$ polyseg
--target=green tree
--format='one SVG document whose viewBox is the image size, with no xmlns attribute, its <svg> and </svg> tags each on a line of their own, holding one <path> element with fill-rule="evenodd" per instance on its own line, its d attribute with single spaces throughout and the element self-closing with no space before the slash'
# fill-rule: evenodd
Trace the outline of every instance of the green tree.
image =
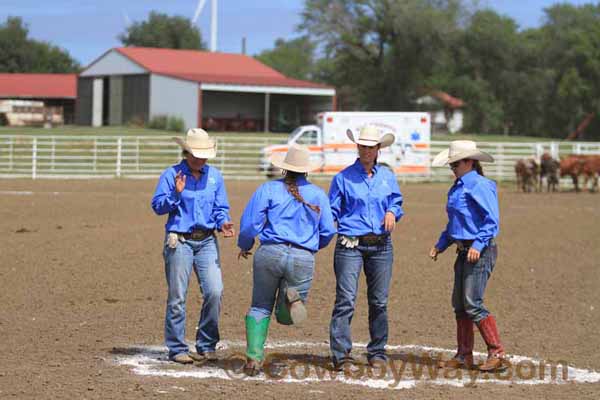
<svg viewBox="0 0 600 400">
<path fill-rule="evenodd" d="M 275 42 L 275 47 L 270 50 L 266 50 L 257 55 L 256 58 L 263 63 L 271 67 L 289 77 L 306 80 L 315 78 L 315 63 L 314 56 L 315 46 L 308 37 L 304 36 L 299 38 L 290 40 L 278 39 Z"/>
<path fill-rule="evenodd" d="M 350 104 L 361 109 L 385 109 L 408 110 L 414 107 L 414 98 L 425 88 L 443 60 L 447 60 L 448 46 L 456 32 L 465 9 L 460 0 L 308 0 L 304 7 L 302 28 L 314 42 L 322 44 L 322 53 L 326 55 L 325 74 L 338 89 L 342 105 Z M 329 74 L 334 69 L 335 75 Z"/>
<path fill-rule="evenodd" d="M 578 7 L 560 3 L 545 10 L 546 20 L 540 31 L 541 38 L 540 43 L 543 53 L 542 64 L 551 79 L 549 90 L 544 106 L 546 111 L 545 130 L 553 136 L 565 137 L 590 113 L 598 113 L 600 109 L 598 94 L 600 90 L 600 5 L 589 4 Z"/>
<path fill-rule="evenodd" d="M 20 17 L 8 17 L 4 23 L 0 25 L 0 72 L 17 73 L 64 73 L 77 72 L 80 67 L 79 63 L 72 58 L 67 51 L 64 50 L 45 42 L 33 40 L 28 38 L 29 30 Z"/>
<path fill-rule="evenodd" d="M 202 40 L 201 34 L 198 28 L 193 25 L 191 21 L 187 18 L 176 16 L 171 16 L 153 11 L 152 10 L 147 21 L 136 22 L 127 28 L 125 32 L 119 35 L 118 39 L 126 46 L 150 47 L 161 48 L 184 49 L 205 49 L 206 47 Z"/>
</svg>

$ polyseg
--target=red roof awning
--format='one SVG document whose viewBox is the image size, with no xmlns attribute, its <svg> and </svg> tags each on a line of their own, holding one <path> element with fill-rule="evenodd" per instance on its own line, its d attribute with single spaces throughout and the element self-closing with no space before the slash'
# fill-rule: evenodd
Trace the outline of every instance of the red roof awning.
<svg viewBox="0 0 600 400">
<path fill-rule="evenodd" d="M 0 98 L 68 98 L 75 99 L 77 95 L 77 74 L 40 74 L 18 73 L 0 73 Z"/>
<path fill-rule="evenodd" d="M 235 54 L 189 50 L 182 50 L 155 48 L 126 47 L 115 50 L 150 72 L 154 73 L 202 83 L 246 85 L 295 87 L 312 88 L 331 88 L 329 86 L 307 81 L 289 78 L 252 57 L 240 54 Z"/>
</svg>

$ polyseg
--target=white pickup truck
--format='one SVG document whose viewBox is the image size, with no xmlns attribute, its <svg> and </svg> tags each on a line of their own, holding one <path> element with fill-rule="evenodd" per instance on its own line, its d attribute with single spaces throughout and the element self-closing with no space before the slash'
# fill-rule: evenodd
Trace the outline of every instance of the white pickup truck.
<svg viewBox="0 0 600 400">
<path fill-rule="evenodd" d="M 286 152 L 292 143 L 298 143 L 308 146 L 311 152 L 311 159 L 322 162 L 322 168 L 316 173 L 337 173 L 354 162 L 357 157 L 356 145 L 349 140 L 346 134 L 346 129 L 351 129 L 356 138 L 360 130 L 365 124 L 374 125 L 380 129 L 380 135 L 389 132 L 394 134 L 396 139 L 393 145 L 382 149 L 377 162 L 387 166 L 399 175 L 428 175 L 430 166 L 430 139 L 431 123 L 429 114 L 421 112 L 324 112 L 317 115 L 317 124 L 297 127 L 288 137 L 287 144 L 281 145 L 270 145 L 263 149 L 260 169 L 270 177 L 276 176 L 277 171 L 269 162 L 270 156 L 277 152 Z"/>
</svg>

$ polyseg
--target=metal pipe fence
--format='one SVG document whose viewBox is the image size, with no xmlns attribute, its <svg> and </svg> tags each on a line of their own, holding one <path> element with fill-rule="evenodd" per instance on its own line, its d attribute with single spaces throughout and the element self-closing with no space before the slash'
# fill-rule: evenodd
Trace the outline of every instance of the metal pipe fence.
<svg viewBox="0 0 600 400">
<path fill-rule="evenodd" d="M 169 136 L 34 136 L 0 135 L 0 178 L 29 178 L 33 179 L 50 178 L 66 179 L 87 178 L 156 178 L 165 168 L 178 162 L 181 158 L 181 149 Z M 478 146 L 495 157 L 496 163 L 484 166 L 486 175 L 498 181 L 515 180 L 514 165 L 517 160 L 527 157 L 539 157 L 546 151 L 556 158 L 570 154 L 600 154 L 600 142 L 549 142 L 478 142 Z M 285 143 L 285 138 L 278 139 L 254 135 L 239 137 L 217 137 L 217 157 L 209 162 L 219 168 L 227 179 L 262 179 L 266 176 L 260 169 L 262 149 L 268 145 Z M 447 181 L 453 178 L 449 168 L 433 168 L 425 175 L 399 175 L 400 181 Z M 449 146 L 449 141 L 432 141 L 430 147 L 430 158 Z M 330 179 L 328 174 L 312 174 L 316 179 Z"/>
</svg>

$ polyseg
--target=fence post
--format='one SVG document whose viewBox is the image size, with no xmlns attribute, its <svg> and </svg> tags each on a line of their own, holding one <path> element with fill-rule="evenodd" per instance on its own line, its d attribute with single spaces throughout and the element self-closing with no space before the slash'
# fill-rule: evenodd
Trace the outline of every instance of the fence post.
<svg viewBox="0 0 600 400">
<path fill-rule="evenodd" d="M 559 150 L 558 143 L 553 141 L 550 144 L 550 153 L 552 158 L 555 159 L 559 159 Z"/>
<path fill-rule="evenodd" d="M 9 140 L 9 170 L 11 170 L 12 171 L 14 167 L 13 162 L 14 141 L 14 137 L 10 135 Z"/>
<path fill-rule="evenodd" d="M 35 137 L 33 138 L 32 149 L 32 179 L 36 179 L 37 177 L 37 138 Z"/>
<path fill-rule="evenodd" d="M 499 182 L 502 181 L 501 170 L 501 161 L 504 162 L 504 148 L 503 144 L 498 143 L 497 146 L 496 150 L 497 158 L 498 158 L 495 164 L 495 170 L 496 178 Z"/>
<path fill-rule="evenodd" d="M 93 171 L 96 172 L 97 170 L 97 142 L 98 138 L 96 137 L 94 137 L 93 148 Z"/>
<path fill-rule="evenodd" d="M 56 140 L 54 136 L 52 136 L 51 145 L 51 170 L 54 171 L 55 167 L 55 154 Z"/>
<path fill-rule="evenodd" d="M 136 171 L 139 172 L 139 167 L 140 149 L 140 141 L 138 136 L 136 139 Z"/>
<path fill-rule="evenodd" d="M 116 177 L 120 177 L 121 175 L 121 163 L 122 143 L 122 137 L 118 137 L 117 142 L 117 151 L 116 170 Z"/>
<path fill-rule="evenodd" d="M 218 143 L 217 150 L 220 146 L 222 149 L 221 151 L 220 149 L 220 159 L 221 157 L 220 169 L 222 173 L 225 173 L 224 169 L 225 167 L 225 160 L 226 152 L 225 147 L 222 142 L 223 142 L 224 139 L 222 138 L 217 138 L 217 145 Z"/>
</svg>

